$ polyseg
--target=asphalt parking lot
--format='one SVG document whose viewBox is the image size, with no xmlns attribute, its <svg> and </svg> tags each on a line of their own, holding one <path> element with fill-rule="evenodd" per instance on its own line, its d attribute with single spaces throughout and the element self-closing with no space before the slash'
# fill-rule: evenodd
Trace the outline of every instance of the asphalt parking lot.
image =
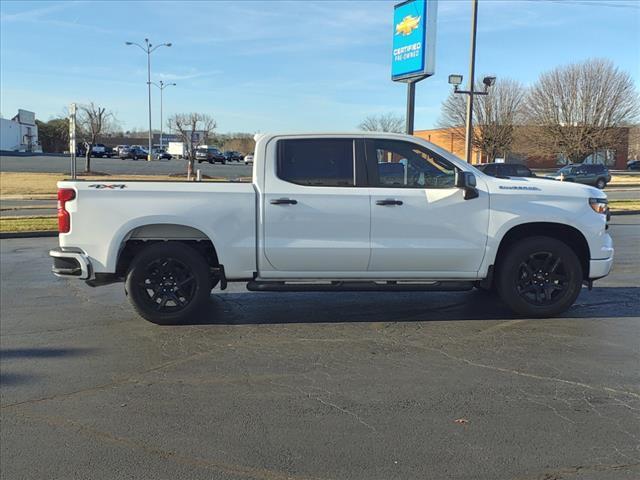
<svg viewBox="0 0 640 480">
<path fill-rule="evenodd" d="M 91 167 L 93 171 L 108 173 L 112 175 L 167 175 L 175 173 L 187 173 L 186 161 L 177 159 L 167 160 L 156 160 L 149 162 L 142 160 L 135 161 L 130 159 L 122 160 L 118 158 L 91 158 Z M 0 155 L 0 171 L 11 172 L 52 173 L 70 173 L 70 161 L 69 156 L 57 155 L 25 155 L 21 156 L 13 155 Z M 196 169 L 200 169 L 203 175 L 222 178 L 233 179 L 244 177 L 251 177 L 253 166 L 242 163 L 212 164 L 196 162 Z M 78 172 L 84 171 L 85 159 L 78 157 L 77 162 Z"/>
<path fill-rule="evenodd" d="M 52 277 L 47 252 L 57 239 L 18 239 L 1 241 L 0 365 L 1 369 L 1 477 L 8 479 L 395 479 L 639 479 L 640 471 L 640 215 L 613 217 L 611 230 L 618 254 L 613 273 L 582 293 L 574 307 L 560 318 L 537 320 L 513 317 L 496 299 L 479 292 L 451 293 L 283 294 L 246 292 L 242 284 L 214 294 L 209 311 L 193 325 L 158 327 L 139 319 L 125 300 L 121 284 L 96 289 Z"/>
</svg>

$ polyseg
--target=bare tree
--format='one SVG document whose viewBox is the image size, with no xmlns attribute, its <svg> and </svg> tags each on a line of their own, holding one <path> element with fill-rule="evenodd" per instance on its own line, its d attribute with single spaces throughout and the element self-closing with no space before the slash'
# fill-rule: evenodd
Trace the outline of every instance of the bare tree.
<svg viewBox="0 0 640 480">
<path fill-rule="evenodd" d="M 526 91 L 523 85 L 513 79 L 499 79 L 489 91 L 488 95 L 474 97 L 474 126 L 472 144 L 492 161 L 510 151 L 514 140 L 514 134 L 516 127 L 522 120 L 524 101 L 526 97 Z M 441 127 L 453 129 L 454 134 L 461 142 L 465 137 L 466 109 L 467 96 L 451 92 L 447 99 L 443 102 L 440 122 Z M 476 90 L 481 90 L 483 86 L 480 82 L 475 86 Z"/>
<path fill-rule="evenodd" d="M 377 115 L 371 115 L 367 117 L 359 124 L 358 128 L 365 131 L 382 132 L 403 133 L 405 130 L 405 120 L 404 116 L 399 115 L 389 112 L 389 113 Z"/>
<path fill-rule="evenodd" d="M 78 131 L 77 133 L 78 137 L 84 140 L 86 148 L 85 159 L 85 172 L 91 172 L 91 158 L 92 150 L 98 136 L 107 133 L 113 128 L 115 122 L 114 115 L 104 107 L 97 106 L 93 101 L 88 104 L 79 106 L 76 121 Z"/>
<path fill-rule="evenodd" d="M 527 120 L 531 127 L 527 129 L 531 142 L 537 149 L 538 153 L 549 154 L 561 154 L 573 162 L 581 162 L 587 156 L 593 152 L 615 146 L 626 131 L 622 128 L 637 119 L 640 112 L 640 100 L 631 75 L 618 69 L 610 60 L 593 59 L 578 63 L 559 67 L 541 75 L 530 91 L 527 100 Z"/>
<path fill-rule="evenodd" d="M 168 119 L 168 125 L 171 130 L 176 131 L 180 135 L 185 148 L 185 153 L 188 160 L 187 169 L 188 178 L 191 178 L 194 169 L 195 153 L 196 147 L 200 144 L 206 144 L 209 138 L 212 136 L 217 124 L 214 118 L 206 114 L 191 112 L 193 113 L 175 114 Z M 196 132 L 198 134 L 196 139 Z"/>
</svg>

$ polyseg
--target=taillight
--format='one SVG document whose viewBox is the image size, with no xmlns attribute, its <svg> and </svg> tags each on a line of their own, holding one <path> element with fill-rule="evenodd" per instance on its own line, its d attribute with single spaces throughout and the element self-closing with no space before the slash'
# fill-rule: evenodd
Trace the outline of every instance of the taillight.
<svg viewBox="0 0 640 480">
<path fill-rule="evenodd" d="M 71 221 L 69 212 L 66 211 L 66 202 L 70 201 L 75 199 L 75 191 L 72 189 L 58 189 L 58 227 L 59 233 L 69 233 L 71 226 Z"/>
</svg>

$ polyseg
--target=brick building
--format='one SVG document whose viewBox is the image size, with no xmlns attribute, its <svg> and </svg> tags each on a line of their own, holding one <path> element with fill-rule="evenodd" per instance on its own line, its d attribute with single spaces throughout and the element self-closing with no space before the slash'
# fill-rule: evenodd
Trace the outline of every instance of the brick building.
<svg viewBox="0 0 640 480">
<path fill-rule="evenodd" d="M 584 160 L 585 163 L 603 163 L 613 169 L 626 169 L 627 162 L 632 159 L 640 159 L 640 126 L 622 128 L 621 141 L 613 148 L 603 151 L 595 152 Z M 459 157 L 464 158 L 465 148 L 464 139 L 455 128 L 441 128 L 439 129 L 421 130 L 413 132 L 415 136 L 422 138 L 435 144 Z M 559 155 L 549 156 L 518 153 L 518 133 L 514 141 L 515 151 L 505 153 L 506 161 L 516 163 L 524 163 L 531 168 L 555 168 L 568 162 Z M 484 163 L 490 161 L 480 150 L 474 147 L 471 164 Z"/>
</svg>

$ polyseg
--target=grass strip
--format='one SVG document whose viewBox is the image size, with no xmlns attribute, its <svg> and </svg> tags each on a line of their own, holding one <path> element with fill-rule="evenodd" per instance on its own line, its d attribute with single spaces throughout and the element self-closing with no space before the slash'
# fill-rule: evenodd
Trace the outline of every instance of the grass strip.
<svg viewBox="0 0 640 480">
<path fill-rule="evenodd" d="M 0 232 L 13 232 L 36 231 L 55 231 L 58 227 L 57 216 L 24 216 L 22 217 L 0 217 Z"/>
</svg>

